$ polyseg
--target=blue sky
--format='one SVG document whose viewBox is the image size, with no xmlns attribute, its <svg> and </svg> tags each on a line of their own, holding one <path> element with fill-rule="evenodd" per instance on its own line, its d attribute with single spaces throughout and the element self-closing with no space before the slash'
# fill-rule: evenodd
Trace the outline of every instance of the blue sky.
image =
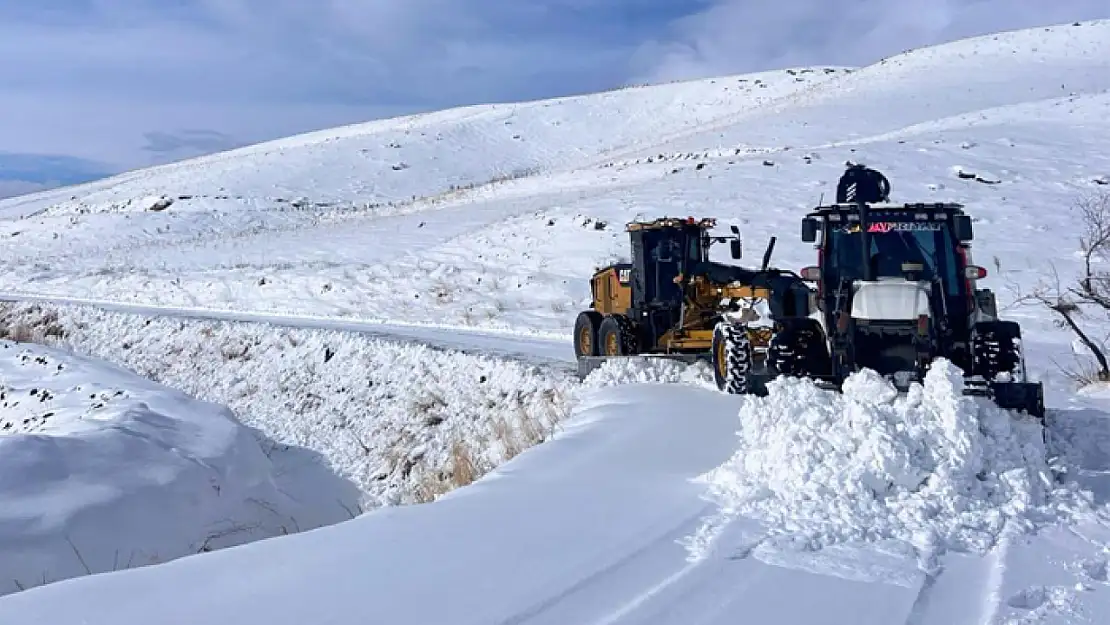
<svg viewBox="0 0 1110 625">
<path fill-rule="evenodd" d="M 805 64 L 862 65 L 909 48 L 992 31 L 1110 16 L 1110 3 L 1101 0 L 613 0 L 0 0 L 0 195 L 68 183 L 314 129 L 406 113 L 481 102 L 528 99 L 594 91 L 636 82 L 679 79 Z"/>
</svg>

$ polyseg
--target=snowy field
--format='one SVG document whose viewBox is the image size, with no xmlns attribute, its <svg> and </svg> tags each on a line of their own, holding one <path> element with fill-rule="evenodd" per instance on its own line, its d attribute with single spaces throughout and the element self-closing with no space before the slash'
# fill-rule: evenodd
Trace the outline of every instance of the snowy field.
<svg viewBox="0 0 1110 625">
<path fill-rule="evenodd" d="M 320 529 L 148 567 L 54 584 L 0 598 L 0 622 L 97 623 L 342 623 L 350 621 L 513 623 L 847 622 L 865 624 L 1097 623 L 1109 620 L 1110 393 L 1097 386 L 1081 390 L 1060 370 L 1084 355 L 1044 307 L 1011 305 L 1057 271 L 1067 284 L 1081 267 L 1079 199 L 1110 188 L 1110 21 L 999 34 L 906 53 L 863 68 L 801 68 L 532 103 L 473 107 L 316 133 L 0 203 L 4 299 L 39 299 L 2 309 L 6 327 L 53 328 L 51 342 L 122 366 L 193 396 L 229 407 L 279 477 L 327 485 L 294 501 L 319 513 Z M 962 201 L 976 220 L 975 254 L 1008 317 L 1022 322 L 1032 375 L 1047 382 L 1048 447 L 1033 425 L 958 393 L 944 364 L 909 397 L 893 398 L 879 381 L 858 376 L 850 396 L 837 397 L 802 383 L 783 383 L 765 400 L 722 396 L 696 370 L 609 368 L 583 386 L 571 380 L 569 330 L 588 297 L 587 277 L 596 266 L 627 255 L 626 221 L 659 216 L 713 216 L 741 228 L 752 266 L 769 237 L 777 236 L 774 265 L 797 268 L 816 261 L 798 235 L 801 214 L 832 192 L 846 160 L 863 161 L 890 177 L 893 201 Z M 297 455 L 319 454 L 312 481 L 287 463 L 286 445 Z M 350 521 L 330 517 L 353 505 L 379 508 Z M 1083 318 L 1098 339 L 1110 333 L 1104 319 Z M 81 444 L 91 433 L 65 430 L 61 439 Z M 449 492 L 429 505 L 391 507 Z"/>
</svg>

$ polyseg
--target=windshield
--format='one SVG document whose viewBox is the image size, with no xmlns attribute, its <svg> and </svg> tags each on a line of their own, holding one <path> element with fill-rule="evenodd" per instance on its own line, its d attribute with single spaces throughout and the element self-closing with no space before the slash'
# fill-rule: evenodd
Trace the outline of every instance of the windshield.
<svg viewBox="0 0 1110 625">
<path fill-rule="evenodd" d="M 953 239 L 946 224 L 939 222 L 882 221 L 869 224 L 870 246 L 868 255 L 875 277 L 904 277 L 903 263 L 921 264 L 920 279 L 927 280 L 940 278 L 948 295 L 957 296 L 963 292 Z M 834 282 L 843 278 L 860 280 L 863 276 L 863 256 L 860 249 L 861 237 L 858 224 L 830 226 L 826 246 L 823 272 Z"/>
<path fill-rule="evenodd" d="M 684 260 L 689 263 L 695 263 L 707 260 L 707 255 L 702 243 L 701 231 L 696 230 L 686 230 L 682 231 L 660 231 L 649 236 L 645 240 L 650 250 L 650 257 L 654 262 L 677 263 Z"/>
</svg>

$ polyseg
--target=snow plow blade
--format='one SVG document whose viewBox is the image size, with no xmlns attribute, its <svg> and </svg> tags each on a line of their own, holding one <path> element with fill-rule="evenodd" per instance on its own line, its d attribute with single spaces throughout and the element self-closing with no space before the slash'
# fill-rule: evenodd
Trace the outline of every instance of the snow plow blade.
<svg viewBox="0 0 1110 625">
<path fill-rule="evenodd" d="M 577 372 L 579 380 L 583 380 L 592 372 L 608 361 L 632 361 L 649 362 L 653 360 L 664 360 L 680 362 L 686 364 L 693 364 L 702 361 L 712 365 L 712 356 L 707 353 L 698 353 L 696 354 L 644 354 L 628 356 L 580 356 L 577 360 Z"/>
<path fill-rule="evenodd" d="M 1045 409 L 1043 393 L 1043 384 L 1035 382 L 991 382 L 986 385 L 970 386 L 964 388 L 964 395 L 984 396 L 991 399 L 996 405 L 1005 410 L 1024 412 L 1043 421 L 1045 417 Z"/>
</svg>

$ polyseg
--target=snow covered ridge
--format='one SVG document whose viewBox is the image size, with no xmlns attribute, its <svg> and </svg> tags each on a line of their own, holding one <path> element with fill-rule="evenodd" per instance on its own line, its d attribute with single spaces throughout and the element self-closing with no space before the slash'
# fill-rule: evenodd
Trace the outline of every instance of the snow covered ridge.
<svg viewBox="0 0 1110 625">
<path fill-rule="evenodd" d="M 963 373 L 945 359 L 932 366 L 924 382 L 902 395 L 874 372 L 859 373 L 846 382 L 843 395 L 820 389 L 808 381 L 785 379 L 773 382 L 767 398 L 745 398 L 739 413 L 739 448 L 728 462 L 699 478 L 707 485 L 710 497 L 720 504 L 724 518 L 739 515 L 761 519 L 772 533 L 767 540 L 813 550 L 841 543 L 898 540 L 914 546 L 923 556 L 953 550 L 982 553 L 994 546 L 1005 532 L 1032 530 L 1044 524 L 1068 522 L 1099 514 L 1092 496 L 1072 482 L 1056 482 L 1047 462 L 1039 423 L 1002 410 L 985 399 L 962 396 Z M 692 557 L 701 557 L 722 519 L 711 519 L 689 543 Z"/>
<path fill-rule="evenodd" d="M 39 345 L 21 345 L 6 340 L 0 341 L 0 506 L 0 595 L 80 575 L 137 567 L 291 532 L 305 511 L 273 483 L 273 465 L 252 436 L 226 408 L 195 399 L 104 364 Z"/>
</svg>

